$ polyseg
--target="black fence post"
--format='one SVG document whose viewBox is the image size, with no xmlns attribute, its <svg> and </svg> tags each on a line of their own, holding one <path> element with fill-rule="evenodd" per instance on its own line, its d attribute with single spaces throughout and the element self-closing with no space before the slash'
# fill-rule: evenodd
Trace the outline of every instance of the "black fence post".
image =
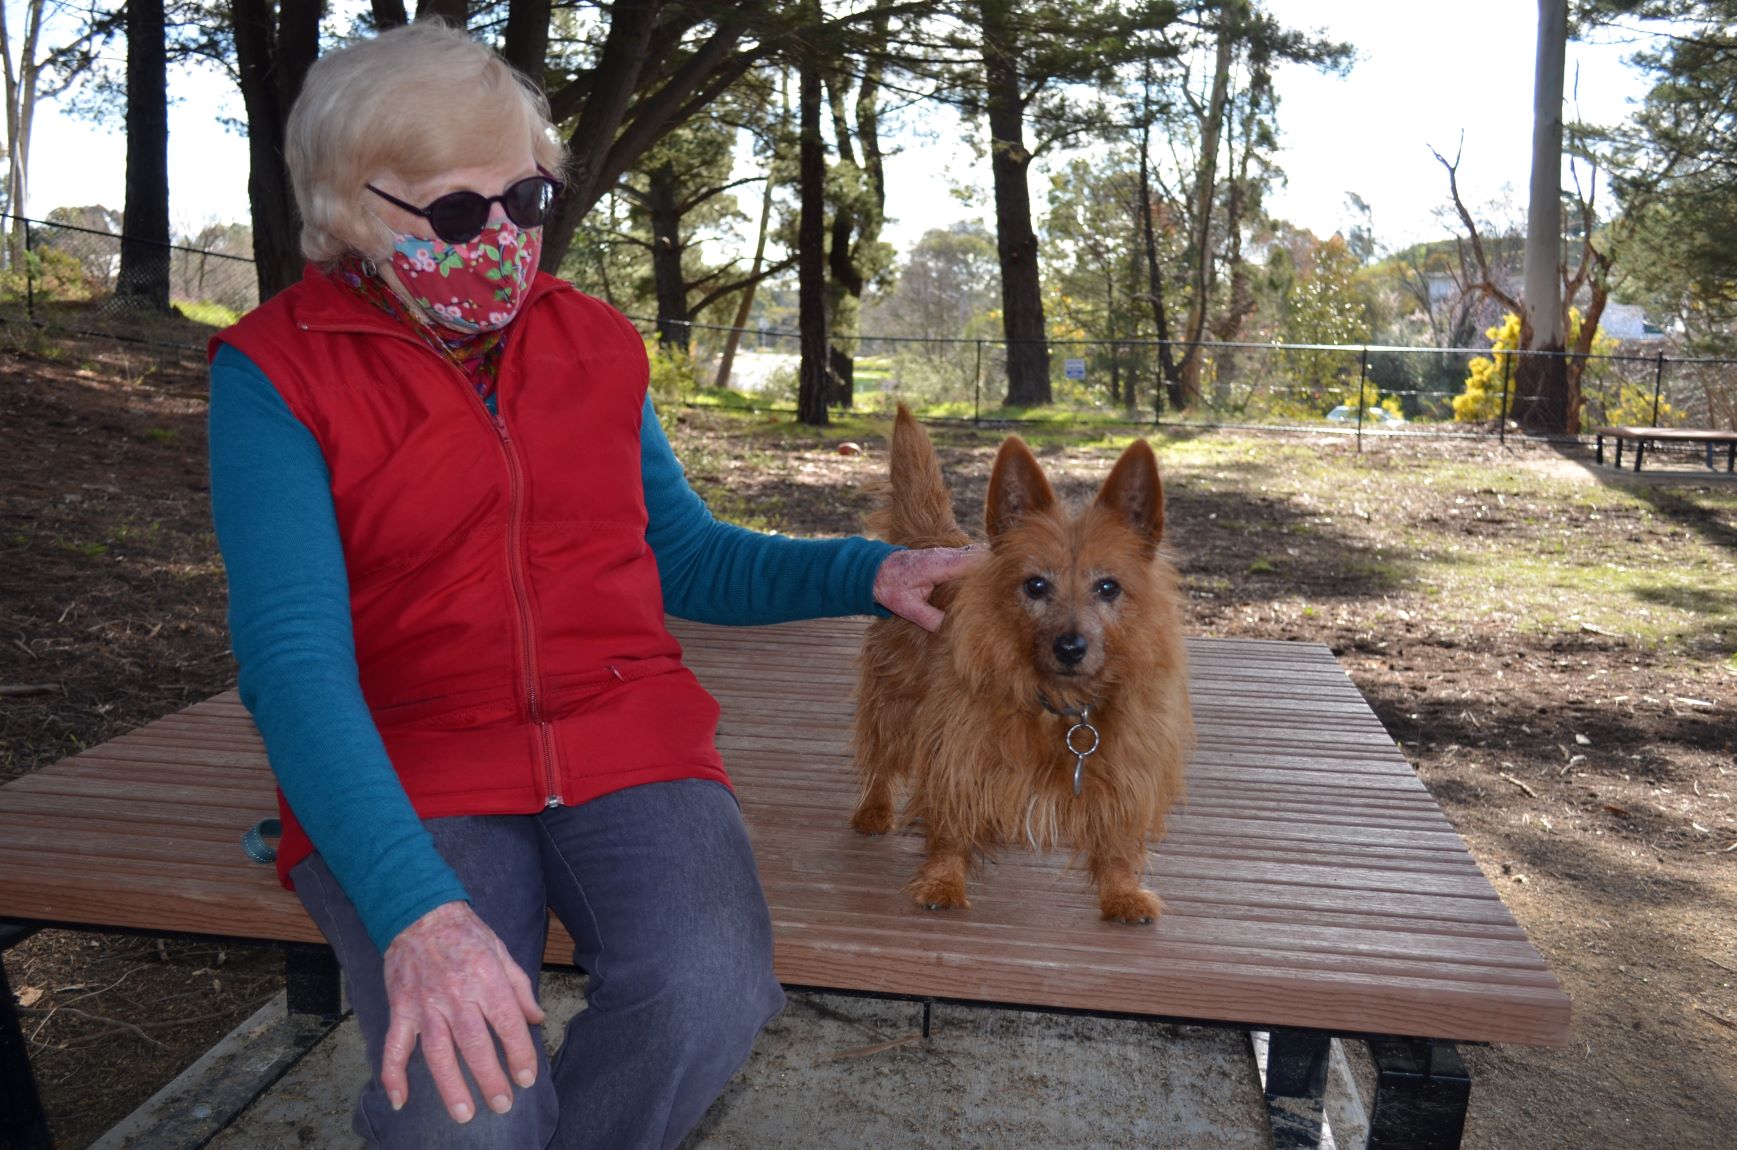
<svg viewBox="0 0 1737 1150">
<path fill-rule="evenodd" d="M 1509 353 L 1503 362 L 1503 389 L 1498 421 L 1499 441 L 1505 446 L 1505 432 L 1510 396 L 1510 388 L 1512 369 L 1515 356 L 1521 353 L 1516 349 Z"/>
<path fill-rule="evenodd" d="M 34 279 L 32 259 L 32 233 L 29 219 L 20 217 L 23 228 L 24 240 L 24 257 L 27 292 L 27 318 L 33 325 L 36 321 L 34 306 Z"/>
<path fill-rule="evenodd" d="M 1357 395 L 1357 452 L 1361 454 L 1362 444 L 1362 434 L 1365 417 L 1365 403 L 1364 398 L 1369 366 L 1368 353 L 1368 346 L 1361 348 L 1359 385 Z"/>
<path fill-rule="evenodd" d="M 974 427 L 980 425 L 981 417 L 980 412 L 981 402 L 983 352 L 983 339 L 977 339 L 976 344 L 976 364 L 974 376 L 974 410 L 973 421 Z"/>
<path fill-rule="evenodd" d="M 1651 425 L 1655 427 L 1659 426 L 1659 417 L 1661 401 L 1662 382 L 1665 360 L 1665 354 L 1661 351 L 1657 356 L 1655 378 L 1655 390 L 1651 421 Z"/>
</svg>

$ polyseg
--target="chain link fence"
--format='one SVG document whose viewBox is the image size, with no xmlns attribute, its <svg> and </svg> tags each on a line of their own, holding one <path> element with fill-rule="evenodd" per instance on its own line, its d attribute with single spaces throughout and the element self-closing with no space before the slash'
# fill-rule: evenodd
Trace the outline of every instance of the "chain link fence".
<svg viewBox="0 0 1737 1150">
<path fill-rule="evenodd" d="M 209 228 L 199 237 L 207 246 L 167 245 L 129 239 L 106 227 L 4 215 L 4 242 L 0 249 L 0 321 L 10 331 L 31 331 L 95 337 L 176 350 L 201 348 L 212 330 L 228 324 L 259 303 L 254 261 L 234 249 L 251 246 L 245 227 Z M 143 249 L 138 264 L 152 274 L 167 274 L 170 310 L 164 312 L 150 293 L 123 281 L 123 245 L 138 244 Z"/>
<path fill-rule="evenodd" d="M 844 341 L 832 360 L 836 402 L 875 413 L 901 402 L 923 409 L 926 418 L 1000 424 L 1035 421 L 1322 428 L 1414 434 L 1506 435 L 1532 398 L 1528 390 L 1547 353 L 1493 352 L 1489 349 L 1167 342 L 1139 339 L 1059 338 L 1048 341 L 1052 403 L 1038 409 L 1006 406 L 1008 343 L 997 338 L 860 336 Z M 151 245 L 143 263 L 166 261 L 172 311 L 165 312 L 122 282 L 124 238 L 112 218 L 77 223 L 2 216 L 6 229 L 0 253 L 0 329 L 104 338 L 189 353 L 259 302 L 250 238 L 244 227 L 209 227 L 191 244 Z M 1672 356 L 1659 340 L 1586 357 L 1554 356 L 1579 378 L 1583 426 L 1628 425 L 1737 430 L 1737 359 Z M 743 331 L 686 323 L 687 354 L 661 355 L 655 377 L 666 398 L 700 399 L 709 388 L 727 386 L 754 406 L 781 411 L 795 410 L 800 355 L 797 332 L 766 325 Z M 655 320 L 634 319 L 648 336 L 659 326 Z"/>
<path fill-rule="evenodd" d="M 1128 423 L 1321 428 L 1408 433 L 1506 436 L 1528 404 L 1541 399 L 1533 379 L 1546 369 L 1569 371 L 1579 380 L 1583 429 L 1612 424 L 1737 430 L 1737 359 L 1672 356 L 1655 340 L 1643 349 L 1577 357 L 1569 353 L 1494 352 L 1488 348 L 1437 348 L 1054 338 L 1048 342 L 1052 403 L 1039 410 L 1007 406 L 1007 342 L 990 338 L 900 338 L 864 335 L 847 341 L 848 369 L 834 356 L 834 378 L 850 373 L 850 407 L 888 412 L 897 401 L 923 408 L 927 418 L 999 424 L 1091 420 Z M 797 332 L 768 328 L 742 330 L 724 378 L 723 369 L 731 328 L 688 323 L 689 347 L 659 369 L 665 389 L 691 386 L 696 397 L 726 384 L 772 410 L 795 410 L 800 356 Z M 657 321 L 634 318 L 649 338 Z"/>
</svg>

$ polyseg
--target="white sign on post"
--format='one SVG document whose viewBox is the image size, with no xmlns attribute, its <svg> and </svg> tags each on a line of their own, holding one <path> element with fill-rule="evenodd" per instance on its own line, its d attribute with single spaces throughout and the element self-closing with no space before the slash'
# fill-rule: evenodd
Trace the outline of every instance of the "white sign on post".
<svg viewBox="0 0 1737 1150">
<path fill-rule="evenodd" d="M 1086 377 L 1086 366 L 1084 358 L 1067 358 L 1064 362 L 1064 369 L 1065 377 L 1069 380 L 1083 381 Z"/>
</svg>

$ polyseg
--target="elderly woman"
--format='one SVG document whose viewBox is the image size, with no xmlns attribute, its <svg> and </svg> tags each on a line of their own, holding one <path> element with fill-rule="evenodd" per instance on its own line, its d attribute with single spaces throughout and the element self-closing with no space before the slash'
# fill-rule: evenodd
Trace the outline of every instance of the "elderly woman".
<svg viewBox="0 0 1737 1150">
<path fill-rule="evenodd" d="M 685 667 L 663 616 L 741 624 L 889 609 L 934 627 L 928 591 L 971 561 L 957 552 L 900 551 L 863 539 L 801 542 L 719 524 L 688 487 L 649 402 L 643 340 L 618 312 L 537 270 L 541 230 L 563 167 L 540 96 L 487 49 L 450 28 L 418 23 L 326 55 L 310 72 L 289 124 L 288 161 L 303 221 L 306 277 L 213 339 L 211 433 L 213 513 L 230 580 L 230 620 L 243 697 L 261 729 L 279 785 L 285 827 L 277 864 L 339 956 L 373 1071 L 356 1107 L 355 1128 L 372 1146 L 674 1147 L 719 1093 L 784 1000 L 772 971 L 770 918 L 736 804 L 713 740 L 717 706 Z M 537 982 L 549 909 L 572 933 L 589 996 L 551 1065 L 540 1042 Z"/>
</svg>

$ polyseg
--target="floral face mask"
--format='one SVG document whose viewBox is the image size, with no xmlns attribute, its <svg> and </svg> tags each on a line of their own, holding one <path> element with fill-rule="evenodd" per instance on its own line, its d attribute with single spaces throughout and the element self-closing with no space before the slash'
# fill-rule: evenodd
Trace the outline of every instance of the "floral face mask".
<svg viewBox="0 0 1737 1150">
<path fill-rule="evenodd" d="M 522 228 L 506 219 L 462 244 L 395 233 L 391 263 L 403 288 L 430 319 L 461 334 L 500 330 L 512 320 L 523 303 L 539 260 L 542 227 Z"/>
</svg>

